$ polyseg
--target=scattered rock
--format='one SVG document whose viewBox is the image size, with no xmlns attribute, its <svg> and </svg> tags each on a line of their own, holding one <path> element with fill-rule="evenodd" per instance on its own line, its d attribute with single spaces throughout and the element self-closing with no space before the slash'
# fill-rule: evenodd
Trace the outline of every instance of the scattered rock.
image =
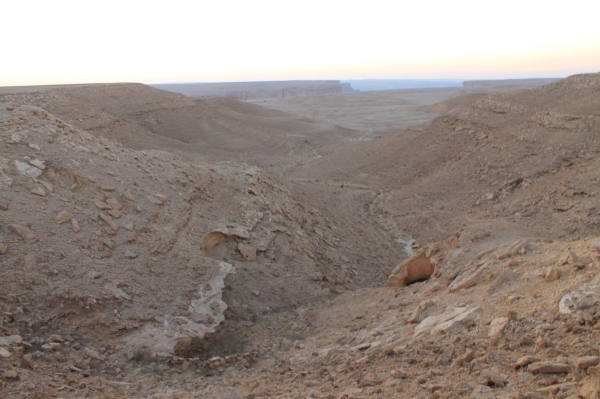
<svg viewBox="0 0 600 399">
<path fill-rule="evenodd" d="M 3 372 L 2 377 L 5 379 L 16 379 L 18 378 L 18 374 L 13 370 L 10 370 Z"/>
<path fill-rule="evenodd" d="M 536 362 L 539 362 L 539 358 L 532 356 L 526 356 L 518 359 L 514 366 L 515 370 L 520 368 Z"/>
<path fill-rule="evenodd" d="M 242 255 L 245 259 L 246 261 L 250 262 L 254 262 L 257 260 L 256 253 L 256 248 L 250 245 L 242 243 L 238 243 L 238 250 Z"/>
<path fill-rule="evenodd" d="M 131 300 L 131 297 L 121 289 L 116 286 L 116 285 L 111 283 L 107 283 L 103 288 L 115 296 L 118 299 L 125 298 L 123 299 Z"/>
<path fill-rule="evenodd" d="M 66 223 L 70 221 L 71 221 L 71 216 L 67 211 L 63 210 L 55 217 L 55 223 L 60 224 Z"/>
<path fill-rule="evenodd" d="M 7 337 L 0 337 L 0 346 L 4 346 L 19 345 L 23 342 L 23 338 L 19 335 L 13 334 L 14 335 L 10 335 Z"/>
<path fill-rule="evenodd" d="M 577 305 L 575 305 L 576 300 L 581 298 L 581 295 L 577 292 L 569 292 L 562 297 L 559 303 L 559 312 L 562 314 L 568 314 L 572 313 L 571 307 L 572 308 L 573 308 Z"/>
<path fill-rule="evenodd" d="M 431 300 L 426 300 L 422 302 L 421 302 L 413 312 L 407 321 L 409 323 L 420 323 L 423 319 L 424 317 L 422 315 L 423 311 L 428 307 L 434 305 L 434 302 Z"/>
<path fill-rule="evenodd" d="M 52 193 L 54 192 L 54 188 L 52 184 L 44 180 L 40 179 L 39 182 L 39 183 L 43 185 L 46 190 L 50 193 Z"/>
<path fill-rule="evenodd" d="M 469 309 L 465 307 L 463 308 L 457 308 L 449 307 L 446 311 L 439 315 L 435 316 L 430 316 L 426 318 L 415 328 L 414 337 L 417 337 L 427 332 L 433 335 L 440 333 L 445 333 L 454 330 L 455 332 L 458 327 L 462 327 L 463 322 L 468 322 L 473 320 L 475 315 L 481 310 L 480 307 L 476 307 Z"/>
<path fill-rule="evenodd" d="M 0 199 L 0 210 L 7 210 L 8 208 L 8 204 L 4 200 Z"/>
<path fill-rule="evenodd" d="M 124 196 L 125 199 L 129 201 L 136 202 L 136 200 L 134 196 L 128 191 L 127 191 Z"/>
<path fill-rule="evenodd" d="M 567 364 L 558 362 L 548 361 L 543 362 L 537 362 L 529 364 L 528 368 L 528 372 L 534 374 L 547 373 L 556 374 L 567 373 L 571 371 L 571 367 Z"/>
<path fill-rule="evenodd" d="M 39 186 L 36 186 L 28 191 L 34 194 L 42 197 L 46 197 L 47 195 L 45 189 Z"/>
<path fill-rule="evenodd" d="M 76 233 L 77 233 L 81 230 L 78 222 L 75 218 L 71 218 L 71 222 L 73 231 Z"/>
<path fill-rule="evenodd" d="M 430 258 L 431 247 L 424 247 L 398 265 L 392 272 L 386 283 L 386 286 L 405 286 L 415 282 L 421 281 L 429 279 L 436 269 Z"/>
<path fill-rule="evenodd" d="M 497 373 L 490 369 L 486 369 L 481 372 L 480 377 L 481 375 L 480 382 L 485 385 L 496 388 L 505 386 L 509 380 L 507 375 Z"/>
<path fill-rule="evenodd" d="M 600 362 L 600 358 L 595 356 L 585 356 L 587 357 L 582 357 L 575 360 L 574 365 L 577 368 L 581 370 L 586 370 L 590 367 L 597 366 Z"/>
<path fill-rule="evenodd" d="M 510 320 L 506 317 L 501 317 L 493 319 L 490 325 L 488 336 L 490 339 L 490 346 L 496 346 L 499 342 L 502 337 L 504 331 Z"/>
<path fill-rule="evenodd" d="M 96 198 L 93 202 L 99 210 L 111 210 L 112 208 L 111 206 L 104 202 L 97 199 Z"/>
<path fill-rule="evenodd" d="M 34 166 L 42 171 L 46 169 L 45 163 L 44 162 L 37 159 L 35 159 L 29 162 L 32 166 Z"/>
<path fill-rule="evenodd" d="M 151 196 L 147 196 L 147 199 L 152 203 L 157 205 L 161 205 L 164 204 L 164 200 L 160 199 L 165 197 L 161 196 L 163 195 L 159 196 L 162 198 L 157 197 L 158 193 L 157 195 Z"/>
<path fill-rule="evenodd" d="M 109 210 L 108 213 L 109 215 L 116 219 L 119 219 L 122 215 L 120 211 L 116 209 L 111 209 L 113 210 Z"/>
<path fill-rule="evenodd" d="M 463 365 L 469 362 L 474 359 L 476 353 L 472 350 L 467 350 L 464 354 L 456 358 L 452 365 L 452 367 L 458 367 Z"/>
<path fill-rule="evenodd" d="M 138 257 L 138 255 L 129 250 L 126 250 L 124 257 L 131 259 L 134 259 Z"/>
<path fill-rule="evenodd" d="M 101 212 L 99 215 L 100 218 L 115 232 L 117 232 L 119 229 L 119 224 L 114 221 L 113 221 L 111 217 Z"/>
<path fill-rule="evenodd" d="M 16 165 L 18 171 L 23 175 L 33 178 L 37 178 L 43 173 L 40 169 L 23 162 L 17 161 L 15 161 L 15 167 Z"/>
<path fill-rule="evenodd" d="M 12 231 L 24 240 L 27 244 L 31 244 L 35 243 L 39 241 L 39 237 L 36 235 L 29 229 L 25 227 L 18 225 L 11 224 L 9 227 Z"/>
<path fill-rule="evenodd" d="M 485 264 L 480 266 L 477 270 L 470 274 L 460 279 L 457 278 L 450 286 L 449 289 L 450 292 L 454 292 L 463 289 L 469 288 L 477 284 L 482 274 L 487 268 L 487 264 Z"/>
<path fill-rule="evenodd" d="M 103 355 L 97 351 L 87 347 L 83 349 L 83 353 L 90 358 L 103 362 L 107 361 L 107 356 Z"/>
<path fill-rule="evenodd" d="M 544 280 L 547 282 L 551 282 L 559 279 L 560 277 L 560 271 L 556 268 L 550 268 L 546 274 Z"/>
<path fill-rule="evenodd" d="M 4 348 L 0 347 L 0 359 L 2 359 L 9 358 L 11 355 L 11 353 L 7 350 Z"/>
<path fill-rule="evenodd" d="M 116 210 L 118 210 L 122 209 L 123 206 L 119 203 L 117 199 L 113 197 L 111 197 L 106 200 L 106 204 L 107 204 L 111 207 Z"/>
<path fill-rule="evenodd" d="M 22 367 L 27 368 L 33 369 L 35 366 L 35 364 L 33 358 L 31 354 L 26 354 L 22 357 L 21 362 Z"/>
</svg>

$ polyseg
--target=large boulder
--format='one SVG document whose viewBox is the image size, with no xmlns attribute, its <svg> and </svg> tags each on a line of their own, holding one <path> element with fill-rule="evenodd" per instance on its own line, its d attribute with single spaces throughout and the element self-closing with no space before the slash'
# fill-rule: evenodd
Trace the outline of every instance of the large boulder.
<svg viewBox="0 0 600 399">
<path fill-rule="evenodd" d="M 431 251 L 429 246 L 421 249 L 399 264 L 393 271 L 386 283 L 386 286 L 405 286 L 420 281 L 428 280 L 435 271 L 435 266 L 431 261 Z"/>
</svg>

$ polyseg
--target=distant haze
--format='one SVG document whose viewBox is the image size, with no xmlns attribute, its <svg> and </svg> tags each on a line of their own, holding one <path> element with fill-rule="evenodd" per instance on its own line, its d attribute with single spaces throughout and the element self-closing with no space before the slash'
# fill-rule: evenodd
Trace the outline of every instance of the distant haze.
<svg viewBox="0 0 600 399">
<path fill-rule="evenodd" d="M 390 79 L 364 79 L 362 80 L 342 80 L 341 83 L 349 83 L 353 89 L 360 91 L 371 91 L 392 90 L 413 89 L 432 88 L 455 87 L 461 87 L 464 80 L 435 80 L 413 79 L 394 80 Z"/>
<path fill-rule="evenodd" d="M 3 58 L 0 64 L 0 86 L 109 82 L 167 83 L 172 82 L 226 82 L 278 80 L 381 79 L 489 79 L 562 77 L 577 73 L 600 71 L 600 31 L 597 18 L 600 13 L 600 0 L 572 0 L 567 3 L 513 0 L 495 3 L 470 0 L 414 2 L 396 2 L 373 0 L 367 3 L 336 0 L 322 1 L 283 2 L 274 0 L 193 2 L 180 0 L 161 2 L 106 0 L 100 3 L 69 0 L 21 0 L 4 2 L 2 6 L 3 21 L 0 25 Z"/>
</svg>

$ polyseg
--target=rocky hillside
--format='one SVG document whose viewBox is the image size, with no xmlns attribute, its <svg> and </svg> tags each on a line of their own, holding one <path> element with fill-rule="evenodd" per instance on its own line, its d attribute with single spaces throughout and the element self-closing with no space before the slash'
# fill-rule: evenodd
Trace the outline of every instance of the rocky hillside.
<svg viewBox="0 0 600 399">
<path fill-rule="evenodd" d="M 188 161 L 166 151 L 137 151 L 105 138 L 92 129 L 84 130 L 28 103 L 24 93 L 0 101 L 0 232 L 0 305 L 2 309 L 0 347 L 0 397 L 291 398 L 428 398 L 523 399 L 527 398 L 598 399 L 600 395 L 600 245 L 598 203 L 600 108 L 600 74 L 579 75 L 533 90 L 488 95 L 421 126 L 355 145 L 340 144 L 337 151 L 284 168 L 287 180 L 246 164 Z"/>
<path fill-rule="evenodd" d="M 381 193 L 373 209 L 378 212 L 387 229 L 398 236 L 410 236 L 422 243 L 435 242 L 454 234 L 466 219 L 487 219 L 500 218 L 516 222 L 538 234 L 556 238 L 585 236 L 598 232 L 597 180 L 600 120 L 600 74 L 575 76 L 537 89 L 491 94 L 416 128 L 411 128 L 371 142 L 348 145 L 343 150 L 290 169 L 290 177 L 307 181 L 327 181 L 341 185 L 361 184 Z"/>
<path fill-rule="evenodd" d="M 328 152 L 335 144 L 359 137 L 360 133 L 352 130 L 327 125 L 279 111 L 267 109 L 257 105 L 245 103 L 234 98 L 194 99 L 141 84 L 103 84 L 99 85 L 78 85 L 59 87 L 43 87 L 24 89 L 0 89 L 0 97 L 4 101 L 38 106 L 67 122 L 96 136 L 102 136 L 136 150 L 168 150 L 176 153 L 186 160 L 216 162 L 226 160 L 247 163 L 263 167 L 287 165 Z"/>
<path fill-rule="evenodd" d="M 213 352 L 238 354 L 250 350 L 251 345 L 245 341 L 244 326 L 260 315 L 277 312 L 382 281 L 402 252 L 385 250 L 386 236 L 372 233 L 368 225 L 333 221 L 322 211 L 295 200 L 283 184 L 264 175 L 259 168 L 231 163 L 189 163 L 170 153 L 161 151 L 136 151 L 78 128 L 35 106 L 0 101 L 1 174 L 0 206 L 2 238 L 0 245 L 0 304 L 3 310 L 0 327 L 7 338 L 0 341 L 5 393 L 11 397 L 34 394 L 40 389 L 48 395 L 61 387 L 52 382 L 53 374 L 64 367 L 76 370 L 77 379 L 108 372 L 120 375 L 137 361 L 168 361 L 186 352 L 204 357 Z M 362 261 L 384 251 L 390 254 L 371 271 L 361 267 Z M 204 335 L 212 333 L 219 324 L 225 339 L 205 347 Z M 19 383 L 11 384 L 15 372 Z"/>
<path fill-rule="evenodd" d="M 206 392 L 209 397 L 278 398 L 313 397 L 318 398 L 463 398 L 486 399 L 539 398 L 597 398 L 600 393 L 600 314 L 597 294 L 600 287 L 600 242 L 597 237 L 567 242 L 527 238 L 511 224 L 468 224 L 451 239 L 431 245 L 400 266 L 397 275 L 412 276 L 425 264 L 433 264 L 435 272 L 423 281 L 390 278 L 389 287 L 344 294 L 319 309 L 307 310 L 291 319 L 283 316 L 259 326 L 254 340 L 267 347 L 276 342 L 266 359 L 244 372 L 213 366 L 216 372 L 223 371 L 214 384 L 199 390 L 192 381 L 184 385 L 194 392 Z M 291 327 L 298 318 L 309 321 L 310 333 L 293 336 Z M 481 236 L 481 227 L 488 233 Z"/>
</svg>

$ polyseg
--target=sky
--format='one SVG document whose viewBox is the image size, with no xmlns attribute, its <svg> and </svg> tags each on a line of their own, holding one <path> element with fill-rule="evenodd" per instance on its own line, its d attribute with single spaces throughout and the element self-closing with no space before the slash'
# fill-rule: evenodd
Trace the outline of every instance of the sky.
<svg viewBox="0 0 600 399">
<path fill-rule="evenodd" d="M 565 77 L 576 73 L 600 72 L 600 0 L 541 1 L 533 0 L 506 0 L 499 2 L 460 0 L 363 1 L 313 0 L 294 1 L 246 0 L 155 1 L 151 0 L 41 1 L 16 0 L 3 2 L 0 29 L 0 86 L 109 82 L 167 83 L 316 79 L 493 79 L 540 77 Z"/>
</svg>

